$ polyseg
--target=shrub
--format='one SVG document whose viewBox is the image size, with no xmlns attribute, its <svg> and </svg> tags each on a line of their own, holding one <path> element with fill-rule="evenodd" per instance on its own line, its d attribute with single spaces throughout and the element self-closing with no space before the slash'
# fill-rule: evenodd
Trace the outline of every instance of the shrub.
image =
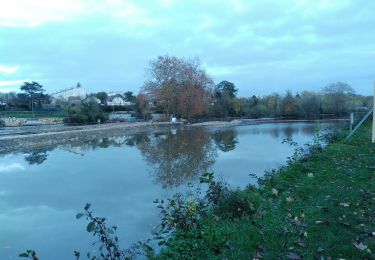
<svg viewBox="0 0 375 260">
<path fill-rule="evenodd" d="M 224 217 L 235 218 L 248 217 L 254 214 L 259 204 L 260 200 L 258 193 L 254 192 L 235 190 L 236 191 L 231 191 L 224 197 L 220 200 L 217 206 L 216 210 L 217 214 L 221 215 Z"/>
<path fill-rule="evenodd" d="M 104 123 L 107 119 L 105 114 L 101 109 L 98 104 L 92 102 L 90 103 L 82 103 L 80 106 L 70 109 L 68 115 L 69 113 L 68 118 L 64 118 L 64 123 L 76 123 L 80 124 L 85 123 L 95 123 L 99 120 Z"/>
</svg>

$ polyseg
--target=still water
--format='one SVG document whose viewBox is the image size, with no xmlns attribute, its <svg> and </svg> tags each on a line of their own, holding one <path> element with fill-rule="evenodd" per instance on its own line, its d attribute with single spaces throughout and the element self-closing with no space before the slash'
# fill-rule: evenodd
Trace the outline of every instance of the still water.
<svg viewBox="0 0 375 260">
<path fill-rule="evenodd" d="M 0 156 L 0 259 L 17 259 L 19 253 L 27 249 L 35 249 L 41 259 L 74 259 L 73 251 L 78 250 L 85 254 L 93 241 L 85 228 L 87 223 L 84 219 L 76 220 L 75 215 L 82 210 L 85 203 L 90 202 L 96 214 L 107 218 L 109 224 L 118 226 L 118 234 L 123 248 L 138 240 L 149 238 L 151 229 L 159 223 L 158 210 L 152 202 L 156 198 L 164 198 L 185 189 L 189 183 L 198 183 L 200 173 L 211 171 L 215 172 L 215 176 L 228 182 L 233 188 L 246 186 L 249 182 L 255 184 L 255 180 L 250 177 L 250 173 L 260 176 L 267 170 L 283 165 L 294 149 L 281 142 L 286 138 L 291 138 L 301 144 L 311 142 L 314 134 L 314 124 L 302 123 L 292 124 L 268 124 L 213 128 L 167 129 L 130 135 L 117 136 L 82 143 L 76 142 L 26 154 L 11 154 Z M 323 128 L 337 126 L 332 124 L 322 124 Z"/>
</svg>

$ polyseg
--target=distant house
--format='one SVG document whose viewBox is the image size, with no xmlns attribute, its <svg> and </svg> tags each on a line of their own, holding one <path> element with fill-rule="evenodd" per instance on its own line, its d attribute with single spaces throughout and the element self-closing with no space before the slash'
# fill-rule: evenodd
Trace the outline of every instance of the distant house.
<svg viewBox="0 0 375 260">
<path fill-rule="evenodd" d="M 101 100 L 94 96 L 90 96 L 88 97 L 83 100 L 82 101 L 82 102 L 87 103 L 92 103 L 101 104 Z"/>
<path fill-rule="evenodd" d="M 71 97 L 79 97 L 81 101 L 82 100 L 86 98 L 87 94 L 86 90 L 82 87 L 80 86 L 76 86 L 78 87 L 75 87 L 67 89 L 54 93 L 51 94 L 53 103 L 64 102 L 69 102 L 69 98 Z M 73 98 L 74 101 L 75 98 Z"/>
<path fill-rule="evenodd" d="M 107 95 L 108 97 L 113 96 L 119 95 L 123 97 L 125 100 L 125 97 L 122 92 L 118 91 L 115 91 L 107 93 Z"/>
<path fill-rule="evenodd" d="M 123 106 L 128 105 L 126 104 L 130 102 L 126 102 L 124 97 L 123 96 L 119 94 L 115 94 L 115 95 L 108 96 L 107 99 L 107 105 L 110 106 Z"/>
</svg>

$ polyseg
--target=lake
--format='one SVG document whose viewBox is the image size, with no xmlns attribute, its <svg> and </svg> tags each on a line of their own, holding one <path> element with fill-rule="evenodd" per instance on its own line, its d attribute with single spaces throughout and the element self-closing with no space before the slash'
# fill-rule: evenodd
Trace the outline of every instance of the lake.
<svg viewBox="0 0 375 260">
<path fill-rule="evenodd" d="M 200 174 L 207 171 L 214 172 L 216 177 L 225 181 L 234 188 L 256 183 L 255 179 L 249 176 L 250 172 L 260 177 L 267 170 L 281 166 L 293 152 L 293 148 L 281 142 L 286 138 L 291 138 L 300 144 L 311 142 L 314 134 L 315 125 L 307 123 L 283 123 L 226 127 L 167 129 L 130 135 L 117 136 L 85 142 L 76 142 L 58 146 L 47 150 L 37 150 L 27 154 L 8 154 L 0 157 L 0 259 L 14 259 L 26 249 L 35 249 L 41 259 L 74 259 L 73 250 L 79 250 L 84 256 L 93 241 L 86 229 L 87 222 L 83 219 L 76 220 L 75 215 L 83 210 L 85 203 L 90 202 L 96 215 L 107 217 L 109 225 L 117 225 L 121 244 L 125 247 L 136 241 L 151 237 L 150 230 L 159 223 L 159 211 L 153 203 L 154 199 L 168 197 L 179 191 L 185 190 L 189 183 L 198 186 Z M 337 124 L 321 124 L 322 129 L 329 127 L 338 128 Z"/>
</svg>

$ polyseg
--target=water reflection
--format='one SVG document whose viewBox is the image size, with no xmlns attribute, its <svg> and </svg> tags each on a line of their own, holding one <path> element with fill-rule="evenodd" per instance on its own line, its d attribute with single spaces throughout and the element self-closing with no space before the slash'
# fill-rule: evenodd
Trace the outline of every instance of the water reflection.
<svg viewBox="0 0 375 260">
<path fill-rule="evenodd" d="M 43 163 L 43 162 L 47 160 L 47 156 L 48 156 L 46 151 L 35 151 L 25 156 L 25 158 L 24 158 L 27 163 L 31 165 L 39 165 Z"/>
<path fill-rule="evenodd" d="M 21 151 L 17 154 L 8 154 L 0 158 L 0 213 L 0 242 L 3 246 L 0 250 L 0 260 L 13 258 L 26 248 L 32 248 L 40 252 L 40 259 L 71 259 L 73 250 L 87 251 L 91 244 L 85 228 L 87 223 L 76 220 L 74 216 L 87 201 L 92 203 L 99 215 L 108 217 L 109 223 L 118 225 L 123 248 L 141 239 L 148 238 L 153 227 L 160 223 L 159 211 L 151 202 L 156 198 L 168 198 L 174 193 L 186 189 L 186 183 L 199 179 L 199 174 L 204 171 L 213 171 L 216 177 L 224 179 L 232 188 L 243 187 L 255 180 L 248 177 L 250 172 L 261 178 L 264 171 L 284 164 L 286 159 L 293 152 L 291 147 L 280 143 L 292 133 L 292 139 L 301 144 L 311 141 L 314 125 L 310 124 L 268 124 L 222 128 L 201 128 L 165 129 L 135 134 L 124 134 L 106 138 L 97 138 L 89 141 L 75 140 L 65 144 L 43 150 Z"/>
<path fill-rule="evenodd" d="M 307 136 L 311 136 L 314 130 L 314 125 L 310 124 L 270 124 L 259 126 L 250 126 L 223 128 L 203 128 L 173 129 L 161 130 L 154 132 L 142 132 L 137 134 L 116 136 L 105 138 L 101 138 L 83 142 L 77 141 L 44 150 L 39 149 L 27 154 L 24 158 L 27 163 L 31 165 L 39 165 L 45 162 L 48 157 L 47 151 L 57 148 L 76 154 L 83 156 L 87 153 L 94 150 L 112 147 L 136 147 L 140 152 L 146 162 L 149 165 L 156 182 L 161 184 L 162 187 L 167 188 L 176 187 L 188 182 L 196 180 L 201 173 L 208 171 L 215 162 L 217 155 L 217 150 L 226 153 L 235 150 L 240 141 L 237 135 L 246 136 L 266 135 L 276 139 L 292 138 L 295 135 L 301 134 Z"/>
<path fill-rule="evenodd" d="M 139 142 L 137 146 L 147 162 L 153 166 L 154 175 L 158 183 L 162 184 L 163 187 L 174 187 L 195 179 L 201 173 L 207 171 L 209 167 L 214 163 L 217 155 L 215 147 L 211 139 L 211 134 L 205 129 L 193 129 L 189 130 L 178 130 L 162 133 L 155 134 L 150 138 L 143 138 L 143 142 Z"/>
<path fill-rule="evenodd" d="M 217 131 L 213 133 L 212 137 L 216 144 L 218 149 L 224 152 L 227 152 L 235 149 L 238 142 L 237 135 L 237 131 L 233 129 L 230 129 L 222 131 Z"/>
</svg>

